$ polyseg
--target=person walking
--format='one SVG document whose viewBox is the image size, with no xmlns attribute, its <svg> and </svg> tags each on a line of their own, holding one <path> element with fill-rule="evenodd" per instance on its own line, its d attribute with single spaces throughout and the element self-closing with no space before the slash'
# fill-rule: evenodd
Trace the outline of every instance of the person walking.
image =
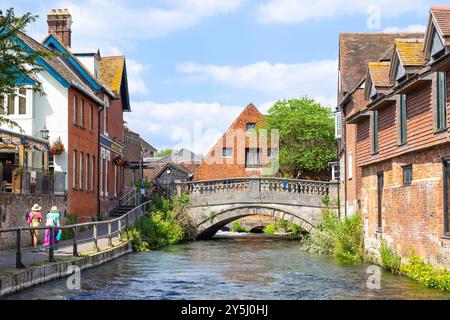
<svg viewBox="0 0 450 320">
<path fill-rule="evenodd" d="M 58 244 L 61 237 L 61 231 L 58 227 L 61 225 L 60 222 L 60 215 L 56 206 L 53 206 L 50 211 L 46 216 L 46 226 L 49 227 L 54 227 L 54 239 L 53 237 L 54 250 L 58 250 Z M 49 248 L 50 244 L 51 230 L 50 228 L 45 230 L 45 239 L 44 243 L 47 248 Z"/>
<path fill-rule="evenodd" d="M 31 212 L 29 212 L 27 220 L 28 226 L 31 228 L 38 228 L 43 219 L 41 211 L 42 208 L 37 204 L 33 204 L 35 205 L 31 208 Z M 30 233 L 31 233 L 32 241 L 32 247 L 36 249 L 38 245 L 38 237 L 39 231 L 37 230 L 31 230 Z"/>
</svg>

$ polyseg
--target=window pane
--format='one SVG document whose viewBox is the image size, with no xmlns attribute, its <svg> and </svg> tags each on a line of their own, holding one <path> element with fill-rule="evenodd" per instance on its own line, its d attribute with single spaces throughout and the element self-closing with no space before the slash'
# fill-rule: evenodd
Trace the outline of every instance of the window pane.
<svg viewBox="0 0 450 320">
<path fill-rule="evenodd" d="M 406 95 L 401 95 L 400 104 L 400 143 L 404 145 L 407 141 L 407 112 L 406 107 L 407 109 L 406 100 Z"/>
<path fill-rule="evenodd" d="M 77 111 L 78 107 L 78 101 L 77 96 L 74 96 L 73 109 L 73 123 L 76 124 L 77 124 L 78 110 Z"/>
<path fill-rule="evenodd" d="M 252 148 L 250 149 L 246 149 L 246 167 L 251 168 L 257 168 L 261 166 L 261 156 L 262 154 L 261 149 Z"/>
<path fill-rule="evenodd" d="M 233 156 L 233 149 L 231 148 L 223 148 L 223 157 L 229 157 Z"/>
<path fill-rule="evenodd" d="M 19 91 L 19 95 L 26 96 L 26 89 L 24 88 L 20 88 Z"/>
<path fill-rule="evenodd" d="M 7 109 L 7 114 L 10 115 L 14 115 L 15 111 L 15 97 L 14 95 L 10 95 L 8 96 Z"/>
<path fill-rule="evenodd" d="M 19 114 L 22 115 L 26 114 L 26 98 L 19 96 Z"/>
<path fill-rule="evenodd" d="M 4 100 L 5 100 L 3 95 L 0 95 L 0 115 L 3 115 L 5 112 L 4 104 Z"/>
<path fill-rule="evenodd" d="M 441 129 L 446 128 L 446 77 L 446 73 L 444 72 L 438 72 L 437 77 L 437 129 Z"/>
<path fill-rule="evenodd" d="M 249 132 L 253 131 L 256 127 L 256 124 L 254 123 L 247 123 L 246 127 L 246 131 Z"/>
</svg>

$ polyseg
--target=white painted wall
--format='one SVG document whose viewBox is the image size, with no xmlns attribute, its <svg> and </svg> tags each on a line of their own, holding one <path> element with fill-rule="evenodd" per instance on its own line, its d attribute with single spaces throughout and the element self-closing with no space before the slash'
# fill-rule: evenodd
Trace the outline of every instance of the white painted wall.
<svg viewBox="0 0 450 320">
<path fill-rule="evenodd" d="M 60 137 L 66 149 L 68 145 L 68 89 L 63 86 L 46 71 L 41 71 L 35 76 L 41 84 L 41 92 L 36 92 L 29 89 L 27 100 L 27 114 L 20 116 L 7 116 L 12 120 L 18 123 L 21 127 L 26 135 L 41 139 L 41 130 L 45 127 L 49 130 L 50 142 L 51 144 L 56 138 Z M 64 172 L 68 173 L 68 155 L 66 150 L 63 154 L 55 156 L 55 171 Z M 41 160 L 40 155 L 29 155 L 29 161 L 28 165 L 32 167 L 40 167 Z M 20 133 L 20 130 L 16 128 L 12 129 L 2 125 L 2 129 L 11 130 Z M 66 178 L 66 191 L 68 186 L 68 182 Z"/>
</svg>

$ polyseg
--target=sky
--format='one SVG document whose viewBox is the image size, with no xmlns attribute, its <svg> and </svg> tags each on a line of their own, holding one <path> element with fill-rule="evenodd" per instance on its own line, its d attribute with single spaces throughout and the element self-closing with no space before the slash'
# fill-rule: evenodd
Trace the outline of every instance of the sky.
<svg viewBox="0 0 450 320">
<path fill-rule="evenodd" d="M 46 15 L 53 8 L 68 8 L 73 17 L 72 50 L 100 50 L 102 55 L 126 55 L 132 112 L 124 114 L 128 126 L 159 150 L 170 148 L 178 149 L 185 147 L 202 154 L 206 153 L 245 107 L 252 101 L 264 114 L 278 100 L 308 96 L 331 108 L 335 109 L 338 78 L 338 32 L 374 32 L 425 31 L 431 5 L 448 5 L 448 1 L 406 0 L 314 0 L 76 0 L 1 0 L 0 9 L 14 7 L 17 14 L 29 12 L 40 16 L 27 32 L 40 42 L 47 33 Z"/>
</svg>

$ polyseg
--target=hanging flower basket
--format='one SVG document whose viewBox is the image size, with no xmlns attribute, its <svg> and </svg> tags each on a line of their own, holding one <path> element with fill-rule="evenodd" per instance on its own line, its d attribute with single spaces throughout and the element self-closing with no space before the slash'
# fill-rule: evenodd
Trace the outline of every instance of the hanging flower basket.
<svg viewBox="0 0 450 320">
<path fill-rule="evenodd" d="M 52 145 L 50 148 L 50 153 L 54 155 L 58 155 L 62 154 L 65 150 L 65 148 L 60 138 L 58 138 Z"/>
</svg>

